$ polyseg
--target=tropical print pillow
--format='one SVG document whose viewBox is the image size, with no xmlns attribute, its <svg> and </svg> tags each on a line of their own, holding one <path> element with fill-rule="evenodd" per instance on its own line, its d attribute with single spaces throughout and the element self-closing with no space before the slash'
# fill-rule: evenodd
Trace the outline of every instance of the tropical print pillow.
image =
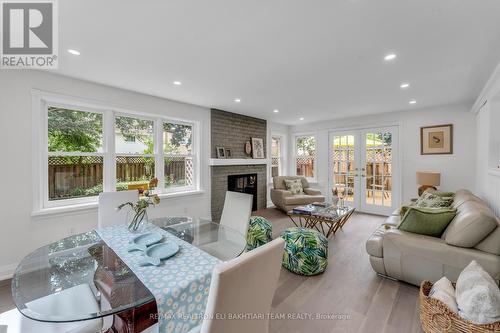
<svg viewBox="0 0 500 333">
<path fill-rule="evenodd" d="M 456 193 L 447 191 L 448 192 L 443 191 L 439 191 L 432 188 L 429 188 L 424 191 L 425 192 L 430 193 L 441 197 L 445 197 L 449 198 L 450 197 L 454 197 Z"/>
<path fill-rule="evenodd" d="M 284 180 L 286 189 L 292 193 L 294 195 L 298 194 L 303 193 L 302 181 L 299 179 L 294 179 L 292 180 Z"/>
<path fill-rule="evenodd" d="M 272 224 L 266 219 L 262 217 L 256 216 L 251 216 L 249 223 L 249 229 L 247 235 L 247 249 L 248 251 L 252 250 L 269 242 L 272 241 Z"/>
<path fill-rule="evenodd" d="M 284 230 L 282 237 L 285 241 L 285 247 L 282 264 L 285 268 L 297 274 L 309 276 L 322 273 L 326 270 L 328 263 L 328 241 L 326 237 L 315 230 L 299 227 L 295 227 Z"/>
<path fill-rule="evenodd" d="M 428 192 L 424 192 L 420 198 L 416 201 L 415 205 L 416 207 L 427 208 L 438 208 L 449 207 L 452 205 L 453 201 L 453 197 L 444 197 Z"/>
</svg>

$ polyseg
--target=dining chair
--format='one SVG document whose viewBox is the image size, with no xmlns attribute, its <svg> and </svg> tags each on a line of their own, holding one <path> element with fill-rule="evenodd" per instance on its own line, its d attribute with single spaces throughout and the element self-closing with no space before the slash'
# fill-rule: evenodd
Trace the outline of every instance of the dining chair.
<svg viewBox="0 0 500 333">
<path fill-rule="evenodd" d="M 227 226 L 240 232 L 246 238 L 248 231 L 249 221 L 252 211 L 253 195 L 239 192 L 227 191 L 225 197 L 223 209 L 220 221 L 221 225 Z"/>
<path fill-rule="evenodd" d="M 227 191 L 226 193 L 222 215 L 221 216 L 220 223 L 223 227 L 227 227 L 238 232 L 238 233 L 231 232 L 231 231 L 221 227 L 219 230 L 217 239 L 211 242 L 201 245 L 200 248 L 206 252 L 222 260 L 227 260 L 233 257 L 227 257 L 227 253 L 232 253 L 240 251 L 240 246 L 241 240 L 234 238 L 243 236 L 246 242 L 247 238 L 250 215 L 251 217 L 252 207 L 253 195 L 237 192 Z"/>
<path fill-rule="evenodd" d="M 117 207 L 121 204 L 126 202 L 130 202 L 134 203 L 139 199 L 139 195 L 137 190 L 129 190 L 131 191 L 107 192 L 103 192 L 99 194 L 98 203 L 98 228 L 100 228 L 112 225 L 121 223 L 125 223 L 127 216 L 128 210 L 128 206 L 121 210 L 117 211 Z"/>
<path fill-rule="evenodd" d="M 204 319 L 201 325 L 192 329 L 189 333 L 268 333 L 270 309 L 279 278 L 284 247 L 284 240 L 280 237 L 258 248 L 244 254 L 237 258 L 216 266 L 213 272 Z M 232 314 L 253 314 L 263 317 L 250 319 L 226 319 Z M 158 333 L 158 324 L 147 329 L 142 333 Z"/>
<path fill-rule="evenodd" d="M 26 311 L 32 311 L 36 313 L 43 313 L 52 312 L 58 316 L 66 316 L 71 317 L 71 313 L 78 313 L 83 311 L 90 314 L 99 312 L 99 306 L 88 284 L 84 284 L 66 289 L 58 293 L 46 296 L 32 301 L 26 304 L 27 308 Z M 2 325 L 6 326 L 6 331 L 0 331 L 4 333 L 94 333 L 101 332 L 102 328 L 102 319 L 100 318 L 83 321 L 63 323 L 54 323 L 42 322 L 30 319 L 22 314 L 18 309 L 13 309 L 0 314 L 0 329 Z"/>
</svg>

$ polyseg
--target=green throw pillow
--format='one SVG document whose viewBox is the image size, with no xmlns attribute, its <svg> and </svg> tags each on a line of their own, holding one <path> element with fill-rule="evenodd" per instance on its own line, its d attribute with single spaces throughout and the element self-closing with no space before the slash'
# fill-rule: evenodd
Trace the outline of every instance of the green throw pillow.
<svg viewBox="0 0 500 333">
<path fill-rule="evenodd" d="M 299 194 L 303 192 L 302 182 L 301 179 L 294 179 L 292 180 L 284 180 L 286 188 L 289 191 L 294 195 Z"/>
<path fill-rule="evenodd" d="M 456 210 L 447 208 L 435 209 L 437 208 L 425 208 L 413 207 L 409 206 L 398 227 L 399 231 L 400 230 L 418 234 L 436 237 L 440 237 L 450 222 L 452 221 L 456 214 Z"/>
<path fill-rule="evenodd" d="M 452 205 L 453 201 L 453 197 L 442 197 L 438 195 L 428 192 L 424 192 L 420 198 L 416 201 L 414 206 L 418 207 L 427 208 L 432 208 L 449 207 Z"/>
</svg>

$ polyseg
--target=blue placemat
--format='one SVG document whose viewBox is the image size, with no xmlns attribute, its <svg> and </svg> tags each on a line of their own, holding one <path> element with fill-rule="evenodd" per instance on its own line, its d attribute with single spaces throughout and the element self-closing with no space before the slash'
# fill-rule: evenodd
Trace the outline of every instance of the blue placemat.
<svg viewBox="0 0 500 333">
<path fill-rule="evenodd" d="M 126 225 L 120 224 L 107 227 L 96 230 L 102 239 L 123 261 L 150 291 L 155 297 L 158 309 L 159 333 L 172 332 L 186 332 L 201 323 L 205 309 L 210 285 L 212 271 L 217 264 L 221 262 L 220 260 L 148 222 L 144 232 L 156 231 L 164 235 L 164 242 L 176 242 L 180 248 L 178 253 L 165 261 L 159 266 L 138 266 L 143 256 L 141 251 L 127 252 L 129 241 L 138 235 L 129 232 Z"/>
</svg>

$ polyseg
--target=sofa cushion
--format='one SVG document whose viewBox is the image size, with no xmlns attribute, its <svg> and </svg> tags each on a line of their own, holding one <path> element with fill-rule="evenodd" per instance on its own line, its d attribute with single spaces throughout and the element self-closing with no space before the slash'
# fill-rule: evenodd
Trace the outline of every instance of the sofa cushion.
<svg viewBox="0 0 500 333">
<path fill-rule="evenodd" d="M 456 216 L 445 231 L 444 238 L 447 244 L 469 248 L 475 246 L 484 239 L 496 228 L 498 223 L 496 218 L 491 210 L 481 202 L 473 201 L 466 201 L 459 206 L 457 210 L 458 212 Z"/>
<path fill-rule="evenodd" d="M 397 227 L 401 222 L 401 218 L 398 214 L 397 216 L 391 215 L 384 221 L 384 224 L 392 226 L 396 226 Z"/>
<path fill-rule="evenodd" d="M 300 195 L 296 195 L 285 197 L 282 202 L 286 205 L 303 205 L 310 204 L 316 202 L 320 202 L 324 201 L 324 196 L 314 196 L 302 194 Z"/>
<path fill-rule="evenodd" d="M 284 180 L 286 179 L 290 180 L 295 179 L 300 179 L 302 183 L 302 187 L 305 188 L 309 188 L 309 184 L 306 178 L 305 177 L 295 176 L 277 176 L 273 177 L 273 185 L 275 189 L 279 189 L 286 190 L 286 186 Z"/>
<path fill-rule="evenodd" d="M 295 195 L 303 193 L 303 188 L 302 183 L 300 179 L 286 179 L 284 180 L 286 188 L 286 189 L 292 193 L 292 195 Z"/>
<path fill-rule="evenodd" d="M 398 208 L 392 212 L 391 215 L 392 216 L 400 216 L 400 208 Z"/>
<path fill-rule="evenodd" d="M 482 200 L 476 196 L 471 193 L 470 191 L 466 190 L 460 190 L 456 192 L 452 206 L 455 208 L 459 208 L 460 206 L 466 202 L 473 201 L 479 202 L 482 203 Z"/>
<path fill-rule="evenodd" d="M 398 229 L 413 233 L 435 237 L 440 237 L 448 225 L 456 215 L 456 210 L 445 208 L 438 209 L 436 208 L 429 208 L 409 207 L 402 219 Z"/>
<path fill-rule="evenodd" d="M 474 247 L 477 249 L 482 251 L 500 256 L 500 219 L 496 222 L 498 223 L 496 228 L 483 240 L 478 244 Z"/>
<path fill-rule="evenodd" d="M 384 235 L 390 227 L 391 226 L 381 225 L 370 237 L 367 241 L 365 245 L 367 253 L 372 256 L 380 258 L 383 258 L 383 237 Z"/>
</svg>

